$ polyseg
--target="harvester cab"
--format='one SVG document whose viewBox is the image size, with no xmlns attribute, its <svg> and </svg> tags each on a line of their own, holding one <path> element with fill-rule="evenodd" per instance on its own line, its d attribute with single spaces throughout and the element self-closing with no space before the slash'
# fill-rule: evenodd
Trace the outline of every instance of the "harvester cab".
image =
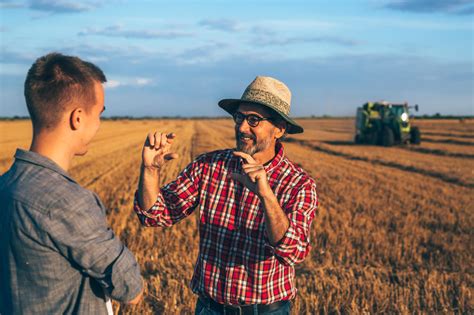
<svg viewBox="0 0 474 315">
<path fill-rule="evenodd" d="M 409 109 L 413 108 L 418 112 L 418 105 L 410 106 L 406 103 L 400 104 L 394 104 L 383 101 L 379 102 L 370 102 L 366 103 L 361 107 L 357 108 L 356 117 L 356 128 L 355 143 L 361 144 L 362 143 L 387 146 L 391 146 L 398 143 L 403 144 L 409 143 L 416 144 L 420 144 L 421 137 L 419 128 L 411 125 Z"/>
</svg>

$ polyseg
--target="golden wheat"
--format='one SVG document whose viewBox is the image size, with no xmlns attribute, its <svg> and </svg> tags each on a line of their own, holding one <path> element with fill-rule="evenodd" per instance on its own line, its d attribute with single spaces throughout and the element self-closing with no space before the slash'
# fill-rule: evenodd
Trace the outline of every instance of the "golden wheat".
<svg viewBox="0 0 474 315">
<path fill-rule="evenodd" d="M 327 120 L 309 119 L 301 121 L 306 130 L 304 134 L 287 138 L 285 145 L 286 154 L 317 180 L 321 204 L 311 230 L 312 251 L 306 260 L 297 267 L 297 286 L 299 290 L 293 309 L 293 314 L 337 313 L 473 313 L 474 265 L 473 261 L 474 197 L 474 123 L 470 121 L 417 121 L 424 140 L 420 146 L 399 146 L 391 148 L 352 145 L 354 120 Z M 178 136 L 174 148 L 181 158 L 171 162 L 162 173 L 161 184 L 168 182 L 195 157 L 200 153 L 234 146 L 234 134 L 231 119 L 216 120 L 164 120 L 104 122 L 87 155 L 75 160 L 71 173 L 81 184 L 98 193 L 108 208 L 108 219 L 114 231 L 136 255 L 146 282 L 146 294 L 143 302 L 134 307 L 113 304 L 118 314 L 192 314 L 196 298 L 188 287 L 198 252 L 198 222 L 195 215 L 167 229 L 141 227 L 132 210 L 133 195 L 137 185 L 141 148 L 147 132 L 155 129 L 168 132 L 174 131 Z M 0 173 L 8 170 L 16 147 L 28 148 L 31 135 L 31 125 L 24 121 L 0 123 Z"/>
</svg>

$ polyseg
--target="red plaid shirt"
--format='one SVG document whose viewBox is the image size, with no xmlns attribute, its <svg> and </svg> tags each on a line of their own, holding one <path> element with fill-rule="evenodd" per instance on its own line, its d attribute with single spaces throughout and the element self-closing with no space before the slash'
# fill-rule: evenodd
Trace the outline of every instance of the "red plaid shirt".
<svg viewBox="0 0 474 315">
<path fill-rule="evenodd" d="M 196 208 L 200 212 L 200 249 L 191 283 L 192 291 L 200 295 L 207 296 L 222 304 L 266 304 L 294 298 L 296 294 L 294 264 L 301 262 L 308 255 L 310 248 L 309 239 L 310 227 L 318 205 L 318 200 L 315 181 L 301 169 L 284 156 L 283 146 L 277 142 L 277 154 L 273 160 L 265 166 L 270 185 L 290 221 L 290 226 L 283 238 L 276 246 L 271 246 L 266 235 L 263 208 L 259 198 L 245 187 L 231 178 L 232 173 L 242 172 L 240 158 L 233 155 L 231 150 L 222 150 L 204 154 L 186 167 L 176 180 L 163 187 L 154 205 L 147 211 L 140 209 L 136 200 L 134 208 L 143 225 L 167 227 L 173 225 L 191 214 Z"/>
</svg>

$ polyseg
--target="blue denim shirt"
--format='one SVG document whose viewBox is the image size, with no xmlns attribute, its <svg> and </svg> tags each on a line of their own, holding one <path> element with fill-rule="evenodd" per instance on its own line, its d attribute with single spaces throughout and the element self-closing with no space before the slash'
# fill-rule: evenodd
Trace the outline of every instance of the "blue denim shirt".
<svg viewBox="0 0 474 315">
<path fill-rule="evenodd" d="M 129 301 L 139 294 L 143 285 L 139 267 L 132 253 L 124 246 L 107 225 L 104 206 L 95 194 L 83 188 L 55 163 L 47 158 L 33 152 L 18 149 L 15 155 L 15 161 L 10 170 L 0 176 L 0 314 L 107 314 L 105 303 L 104 291 L 112 298 L 121 301 Z"/>
</svg>

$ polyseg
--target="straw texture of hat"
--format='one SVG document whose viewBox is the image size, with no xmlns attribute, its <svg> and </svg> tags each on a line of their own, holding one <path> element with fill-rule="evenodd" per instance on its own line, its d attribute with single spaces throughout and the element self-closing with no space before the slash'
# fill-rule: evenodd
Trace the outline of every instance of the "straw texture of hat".
<svg viewBox="0 0 474 315">
<path fill-rule="evenodd" d="M 240 99 L 224 99 L 219 101 L 218 105 L 232 115 L 241 103 L 252 103 L 264 106 L 271 109 L 284 119 L 288 123 L 287 132 L 290 134 L 302 133 L 304 131 L 302 127 L 295 122 L 289 117 L 291 101 L 291 93 L 288 87 L 282 82 L 271 77 L 257 76 L 246 89 Z"/>
</svg>

